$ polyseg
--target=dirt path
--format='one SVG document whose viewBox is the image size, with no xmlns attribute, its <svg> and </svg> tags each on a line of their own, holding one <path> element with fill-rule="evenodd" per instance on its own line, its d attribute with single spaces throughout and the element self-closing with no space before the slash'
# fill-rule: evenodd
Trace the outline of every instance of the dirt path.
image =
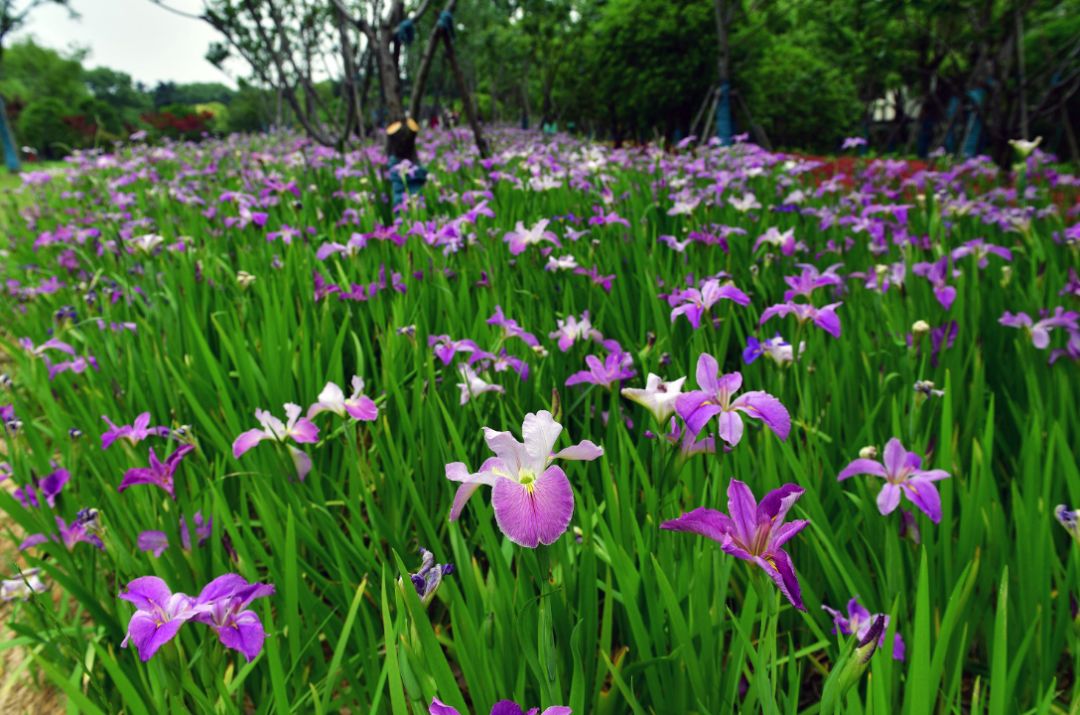
<svg viewBox="0 0 1080 715">
<path fill-rule="evenodd" d="M 0 651 L 0 715 L 51 715 L 65 712 L 62 695 L 46 683 L 44 677 L 37 677 L 37 670 L 23 648 L 11 648 Z M 0 512 L 0 577 L 7 578 L 12 575 L 12 564 L 18 561 L 17 539 L 22 531 L 11 522 L 5 513 Z M 7 626 L 17 604 L 0 602 L 0 644 L 5 644 L 16 637 Z M 0 488 L 15 489 L 10 479 L 0 484 Z M 4 355 L 0 354 L 0 373 L 5 371 Z M 0 462 L 4 456 L 4 444 L 0 441 Z M 6 535 L 9 530 L 17 536 L 9 540 Z M 50 598 L 46 593 L 38 597 Z M 4 395 L 0 392 L 0 404 Z M 57 588 L 54 584 L 49 590 Z"/>
</svg>

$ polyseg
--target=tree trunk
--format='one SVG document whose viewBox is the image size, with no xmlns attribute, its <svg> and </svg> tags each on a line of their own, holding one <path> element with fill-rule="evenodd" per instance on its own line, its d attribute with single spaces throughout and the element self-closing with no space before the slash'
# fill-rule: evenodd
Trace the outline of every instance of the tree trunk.
<svg viewBox="0 0 1080 715">
<path fill-rule="evenodd" d="M 444 44 L 447 59 L 459 88 L 466 117 L 472 130 L 477 148 L 482 157 L 487 158 L 490 154 L 489 148 L 483 135 L 472 96 L 457 60 L 452 39 L 448 32 L 441 33 Z"/>
</svg>

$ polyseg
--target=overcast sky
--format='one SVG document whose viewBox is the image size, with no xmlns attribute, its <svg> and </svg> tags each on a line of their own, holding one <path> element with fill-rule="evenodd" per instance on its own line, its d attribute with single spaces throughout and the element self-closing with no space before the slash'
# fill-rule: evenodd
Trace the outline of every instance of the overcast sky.
<svg viewBox="0 0 1080 715">
<path fill-rule="evenodd" d="M 32 35 L 39 44 L 60 50 L 78 46 L 90 48 L 87 67 L 105 66 L 128 73 L 135 79 L 151 85 L 163 80 L 182 82 L 217 81 L 234 86 L 235 82 L 204 59 L 209 43 L 219 38 L 204 22 L 179 17 L 155 5 L 149 0 L 71 0 L 71 6 L 80 14 L 80 19 L 70 19 L 66 11 L 54 6 L 44 6 L 34 11 L 25 29 L 15 37 Z M 168 5 L 197 14 L 202 6 L 201 0 L 166 0 Z M 234 73 L 242 68 L 236 66 L 229 69 Z"/>
</svg>

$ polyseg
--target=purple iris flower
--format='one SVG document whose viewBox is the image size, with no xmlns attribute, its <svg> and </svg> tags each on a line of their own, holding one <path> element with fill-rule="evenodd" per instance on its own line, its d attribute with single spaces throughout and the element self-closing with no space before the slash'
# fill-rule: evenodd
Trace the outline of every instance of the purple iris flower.
<svg viewBox="0 0 1080 715">
<path fill-rule="evenodd" d="M 146 663 L 160 647 L 175 637 L 182 625 L 197 614 L 195 600 L 183 593 L 172 593 L 167 584 L 159 577 L 145 576 L 132 580 L 119 597 L 135 605 L 137 609 L 129 621 L 127 634 L 120 646 L 126 648 L 130 642 L 135 646 L 141 660 Z"/>
<path fill-rule="evenodd" d="M 160 647 L 175 637 L 181 626 L 188 621 L 204 623 L 214 629 L 223 645 L 242 653 L 250 663 L 261 651 L 265 637 L 263 626 L 257 614 L 247 608 L 253 599 L 274 594 L 274 587 L 268 584 L 248 583 L 241 575 L 227 574 L 210 581 L 196 599 L 182 593 L 173 593 L 162 579 L 151 576 L 136 578 L 119 597 L 134 604 L 137 609 L 128 623 L 128 633 L 121 645 L 126 648 L 132 642 L 144 662 L 150 659 Z"/>
<path fill-rule="evenodd" d="M 573 374 L 566 380 L 565 385 L 572 386 L 585 383 L 597 385 L 610 389 L 613 384 L 636 375 L 636 371 L 632 367 L 632 356 L 626 353 L 614 352 L 607 355 L 602 363 L 598 357 L 591 355 L 584 357 L 589 370 L 580 371 Z"/>
<path fill-rule="evenodd" d="M 511 700 L 501 700 L 493 705 L 489 715 L 571 715 L 571 708 L 564 706 L 552 706 L 544 709 L 542 713 L 538 707 L 526 710 Z M 429 715 L 462 715 L 457 709 L 445 704 L 434 697 L 429 707 Z"/>
<path fill-rule="evenodd" d="M 150 466 L 145 468 L 134 468 L 127 470 L 117 491 L 122 492 L 134 485 L 147 484 L 158 486 L 169 494 L 175 501 L 174 475 L 179 464 L 187 454 L 194 450 L 194 446 L 185 444 L 181 446 L 168 456 L 164 462 L 158 459 L 153 448 L 149 449 L 149 458 Z"/>
<path fill-rule="evenodd" d="M 795 264 L 802 270 L 798 276 L 785 276 L 784 281 L 789 286 L 789 290 L 785 291 L 783 297 L 785 301 L 790 301 L 799 296 L 809 298 L 814 290 L 822 287 L 842 285 L 844 279 L 835 272 L 840 268 L 841 264 L 832 264 L 822 272 L 817 267 L 809 264 Z"/>
<path fill-rule="evenodd" d="M 884 646 L 885 637 L 890 618 L 884 614 L 872 614 L 853 597 L 848 601 L 846 617 L 839 611 L 823 604 L 823 609 L 833 617 L 834 627 L 834 633 L 838 632 L 844 635 L 856 635 L 860 642 L 864 640 L 870 631 L 874 621 L 880 616 L 884 618 L 882 631 L 878 643 L 879 648 Z M 901 635 L 898 631 L 894 636 L 893 653 L 893 659 L 901 661 L 905 660 L 905 645 Z"/>
<path fill-rule="evenodd" d="M 599 266 L 593 266 L 587 269 L 581 266 L 573 270 L 575 275 L 583 275 L 589 277 L 594 285 L 600 285 L 605 292 L 610 293 L 612 289 L 613 282 L 616 278 L 616 274 L 602 275 L 599 271 Z"/>
<path fill-rule="evenodd" d="M 435 355 L 444 365 L 449 365 L 457 352 L 469 354 L 479 349 L 476 343 L 470 339 L 452 340 L 448 335 L 428 336 L 428 345 L 432 348 Z"/>
<path fill-rule="evenodd" d="M 1004 326 L 1024 329 L 1031 338 L 1033 346 L 1039 349 L 1046 349 L 1050 342 L 1050 331 L 1056 328 L 1064 328 L 1070 332 L 1080 331 L 1080 314 L 1074 311 L 1067 311 L 1061 306 L 1054 309 L 1053 315 L 1035 321 L 1027 314 L 1022 312 L 1015 314 L 1006 311 L 998 321 Z"/>
<path fill-rule="evenodd" d="M 106 450 L 119 439 L 125 439 L 133 446 L 152 435 L 163 436 L 168 436 L 171 430 L 166 426 L 149 427 L 151 416 L 149 412 L 143 412 L 137 416 L 132 425 L 116 426 L 109 417 L 103 415 L 102 418 L 111 428 L 101 435 L 102 449 Z"/>
<path fill-rule="evenodd" d="M 750 302 L 750 298 L 742 291 L 732 284 L 721 285 L 718 279 L 709 279 L 702 284 L 701 289 L 692 288 L 673 294 L 669 299 L 669 303 L 675 306 L 669 315 L 673 323 L 679 315 L 684 315 L 696 330 L 700 326 L 702 317 L 718 302 L 723 299 L 730 300 L 741 306 L 747 306 Z"/>
<path fill-rule="evenodd" d="M 60 467 L 32 484 L 15 490 L 13 495 L 25 508 L 36 508 L 40 507 L 39 494 L 43 497 L 50 508 L 54 508 L 57 497 L 70 479 L 70 471 Z"/>
<path fill-rule="evenodd" d="M 885 445 L 883 462 L 862 458 L 852 461 L 838 475 L 839 482 L 860 473 L 884 478 L 886 482 L 876 499 L 880 514 L 886 515 L 895 510 L 899 504 L 902 493 L 935 523 L 939 523 L 942 518 L 940 496 L 934 482 L 949 478 L 949 474 L 943 470 L 921 470 L 921 456 L 913 452 L 908 452 L 897 438 L 893 438 Z"/>
<path fill-rule="evenodd" d="M 762 325 L 774 316 L 780 316 L 795 315 L 799 323 L 804 323 L 811 321 L 817 326 L 835 338 L 839 338 L 841 334 L 841 322 L 835 310 L 841 306 L 843 302 L 836 302 L 825 306 L 819 309 L 812 305 L 803 303 L 789 302 L 772 305 L 764 310 L 759 320 L 759 325 Z"/>
<path fill-rule="evenodd" d="M 1012 252 L 1007 248 L 990 243 L 980 238 L 976 238 L 965 243 L 951 252 L 951 257 L 954 261 L 969 255 L 974 255 L 977 259 L 978 268 L 983 269 L 988 266 L 988 255 L 995 255 L 1007 261 L 1011 261 L 1013 257 Z"/>
<path fill-rule="evenodd" d="M 151 553 L 156 557 L 160 557 L 168 546 L 168 537 L 164 531 L 148 530 L 140 533 L 137 538 L 137 546 L 140 550 Z M 209 538 L 212 533 L 212 519 L 205 519 L 199 511 L 194 516 L 195 534 L 198 546 L 202 546 Z M 192 547 L 191 536 L 185 517 L 181 516 L 179 529 L 182 548 L 186 551 L 190 551 Z"/>
<path fill-rule="evenodd" d="M 28 536 L 19 546 L 19 550 L 23 550 L 46 543 L 50 540 L 61 543 L 70 551 L 80 542 L 89 544 L 101 550 L 105 548 L 104 544 L 97 533 L 100 526 L 97 511 L 93 509 L 81 510 L 69 526 L 61 516 L 54 517 L 58 533 L 50 535 L 39 533 Z"/>
<path fill-rule="evenodd" d="M 699 357 L 696 370 L 696 378 L 699 389 L 681 394 L 676 401 L 676 412 L 686 423 L 689 432 L 698 435 L 713 417 L 719 416 L 719 437 L 732 446 L 737 446 L 743 435 L 744 427 L 741 414 L 760 420 L 782 440 L 786 440 L 791 426 L 790 415 L 778 399 L 762 391 L 750 391 L 733 400 L 733 396 L 742 386 L 742 375 L 738 372 L 720 375 L 719 365 L 715 358 L 704 352 Z"/>
<path fill-rule="evenodd" d="M 266 411 L 258 409 L 254 412 L 262 427 L 245 431 L 234 440 L 233 447 L 234 457 L 238 458 L 264 440 L 284 441 L 289 438 L 298 443 L 314 443 L 318 441 L 319 428 L 307 418 L 301 417 L 302 409 L 299 405 L 287 403 L 284 407 L 288 422 L 284 423 Z"/>
<path fill-rule="evenodd" d="M 592 461 L 604 454 L 602 448 L 587 440 L 553 454 L 552 450 L 562 430 L 549 411 L 527 414 L 522 425 L 523 442 L 519 442 L 510 432 L 497 432 L 485 426 L 485 441 L 496 456 L 486 460 L 477 473 L 470 473 L 464 462 L 446 464 L 446 478 L 461 484 L 456 493 L 450 515 L 450 521 L 456 520 L 470 497 L 482 485 L 493 487 L 492 502 L 498 526 L 513 543 L 530 548 L 553 543 L 566 531 L 573 514 L 574 501 L 572 488 L 563 470 L 551 464 L 554 459 Z"/>
<path fill-rule="evenodd" d="M 916 263 L 913 267 L 913 273 L 923 277 L 931 283 L 935 297 L 945 310 L 949 310 L 957 295 L 956 289 L 945 282 L 950 274 L 949 266 L 950 256 L 946 255 L 933 263 L 927 262 Z"/>
<path fill-rule="evenodd" d="M 787 513 L 805 491 L 795 484 L 787 484 L 770 492 L 758 504 L 748 486 L 739 480 L 732 480 L 728 489 L 728 515 L 712 509 L 701 507 L 660 525 L 662 529 L 700 534 L 720 543 L 723 551 L 740 559 L 756 564 L 771 578 L 786 598 L 799 610 L 805 610 L 801 595 L 801 591 L 790 556 L 782 547 L 808 524 L 808 520 L 796 520 L 785 524 Z"/>
<path fill-rule="evenodd" d="M 502 328 L 505 336 L 519 338 L 531 347 L 535 347 L 539 345 L 539 341 L 535 335 L 526 331 L 514 320 L 507 318 L 503 312 L 501 306 L 497 305 L 495 309 L 495 313 L 486 321 L 488 325 L 498 326 Z"/>
<path fill-rule="evenodd" d="M 541 219 L 531 228 L 526 228 L 522 222 L 518 221 L 514 230 L 505 234 L 504 239 L 508 244 L 511 255 L 516 256 L 521 254 L 531 245 L 536 245 L 544 241 L 559 245 L 556 235 L 546 229 L 550 222 L 548 219 Z"/>
<path fill-rule="evenodd" d="M 250 583 L 237 574 L 225 574 L 208 583 L 195 600 L 197 613 L 192 620 L 209 625 L 217 634 L 221 643 L 228 648 L 239 651 L 250 662 L 258 656 L 262 649 L 265 637 L 265 632 L 259 616 L 248 607 L 254 599 L 272 595 L 276 591 L 272 584 Z"/>
</svg>

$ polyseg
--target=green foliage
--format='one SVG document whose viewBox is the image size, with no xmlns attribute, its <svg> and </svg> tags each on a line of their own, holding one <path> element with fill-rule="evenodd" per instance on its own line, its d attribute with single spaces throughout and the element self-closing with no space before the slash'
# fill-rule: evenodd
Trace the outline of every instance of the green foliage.
<svg viewBox="0 0 1080 715">
<path fill-rule="evenodd" d="M 821 714 L 822 689 L 851 649 L 819 606 L 840 607 L 850 597 L 891 618 L 885 648 L 827 696 L 832 713 L 1067 713 L 1079 697 L 1080 637 L 1070 595 L 1080 592 L 1080 548 L 1053 519 L 1055 503 L 1080 504 L 1075 364 L 1064 358 L 1052 366 L 1026 333 L 997 324 L 1002 312 L 1075 304 L 1060 292 L 1076 254 L 1061 241 L 1066 215 L 1045 207 L 1075 204 L 1076 189 L 1044 169 L 1021 208 L 984 163 L 935 167 L 941 191 L 918 202 L 881 161 L 850 166 L 907 205 L 905 231 L 930 240 L 934 249 L 888 243 L 883 256 L 865 232 L 806 213 L 770 210 L 796 187 L 807 194 L 805 208 L 868 218 L 848 191 L 814 196 L 819 176 L 743 147 L 652 156 L 569 140 L 500 133 L 497 174 L 462 155 L 448 135 L 426 131 L 432 176 L 421 203 L 404 209 L 398 231 L 433 221 L 477 240 L 450 253 L 410 233 L 398 248 L 379 224 L 379 171 L 277 134 L 177 148 L 173 159 L 156 148 L 124 148 L 113 166 L 85 167 L 26 190 L 38 208 L 32 224 L 12 209 L 2 278 L 24 286 L 18 299 L 0 302 L 13 388 L 3 393 L 23 425 L 0 434 L 18 486 L 60 462 L 74 475 L 54 508 L 27 509 L 0 488 L 0 505 L 25 533 L 49 532 L 86 505 L 100 509 L 106 550 L 49 543 L 27 553 L 54 593 L 11 606 L 20 644 L 31 644 L 36 668 L 83 712 L 329 713 L 341 711 L 421 715 L 433 696 L 481 715 L 499 698 L 572 706 L 575 715 L 758 712 Z M 733 451 L 681 460 L 642 409 L 599 387 L 564 387 L 565 378 L 600 349 L 585 339 L 563 354 L 546 336 L 557 320 L 586 310 L 595 328 L 633 353 L 637 387 L 646 373 L 693 375 L 695 358 L 707 350 L 750 388 L 775 394 L 793 415 L 787 441 L 753 425 Z M 481 428 L 516 430 L 524 414 L 551 406 L 554 389 L 562 408 L 563 445 L 589 438 L 606 449 L 597 462 L 564 464 L 574 490 L 573 530 L 542 551 L 514 547 L 497 529 L 485 488 L 453 524 L 446 519 L 456 485 L 445 479 L 445 464 L 461 460 L 474 469 L 489 455 Z M 224 649 L 207 627 L 191 623 L 147 664 L 120 646 L 132 607 L 115 596 L 133 578 L 154 573 L 188 594 L 229 570 L 276 584 L 278 593 L 255 606 L 268 631 L 264 651 L 252 664 Z M 734 476 L 752 484 L 756 493 L 793 481 L 806 489 L 791 515 L 812 523 L 788 544 L 809 610 L 797 613 L 713 541 L 659 530 L 659 523 L 695 506 L 724 508 L 724 490 Z M 794 321 L 758 325 L 762 308 L 780 300 L 802 257 L 752 249 L 755 238 L 773 228 L 793 230 L 811 253 L 842 245 L 842 274 L 901 260 L 907 281 L 881 292 L 852 277 L 843 288 L 841 340 Z M 237 460 L 229 447 L 261 406 L 279 416 L 282 402 L 311 403 L 328 380 L 344 384 L 360 374 L 381 408 L 378 421 L 356 424 L 322 414 L 312 473 L 301 483 L 285 446 L 268 441 Z M 924 468 L 944 469 L 941 522 L 915 514 L 921 544 L 900 531 L 900 513 L 882 516 L 875 502 L 881 480 L 835 476 L 865 445 L 881 445 L 893 435 L 924 457 Z M 144 410 L 198 446 L 177 472 L 175 502 L 150 486 L 117 493 L 120 477 L 166 440 L 99 448 L 103 414 L 124 424 Z M 588 236 L 572 242 L 561 218 L 549 225 L 580 264 L 617 276 L 609 294 L 580 274 L 548 271 L 537 246 L 511 260 L 502 237 L 520 221 L 591 215 L 596 204 L 627 218 L 629 225 L 583 226 Z M 486 375 L 506 389 L 460 405 L 456 370 L 435 358 L 425 338 L 442 333 L 521 357 L 533 368 L 526 382 L 507 372 Z M 671 317 L 660 292 L 724 270 L 753 297 L 747 308 L 720 302 L 699 330 Z M 1008 274 L 996 255 L 981 269 L 974 254 L 954 261 L 956 300 L 947 311 L 911 266 L 978 238 L 1012 249 Z M 729 170 L 766 208 L 740 213 L 722 195 L 684 215 L 669 215 L 675 185 L 712 195 L 715 171 Z M 121 178 L 134 223 L 102 217 L 87 243 L 38 242 L 41 235 L 100 211 Z M 43 360 L 15 342 L 24 335 L 39 345 L 51 335 L 96 358 L 97 368 L 50 377 Z M 312 297 L 312 272 L 344 285 L 374 282 L 382 269 L 405 276 L 407 291 L 384 290 L 367 302 Z M 458 567 L 425 608 L 408 584 L 418 544 Z M 772 335 L 777 326 L 804 350 L 794 366 L 742 362 L 746 337 Z M 726 249 L 697 241 L 678 254 L 656 240 L 721 225 L 737 228 Z M 221 195 L 270 196 L 268 225 L 226 226 L 239 209 Z M 929 336 L 904 340 L 916 320 L 960 326 L 955 343 L 931 359 Z M 486 322 L 498 305 L 550 350 L 542 357 Z M 213 536 L 203 545 L 181 547 L 178 518 L 212 517 Z M 67 250 L 90 278 L 38 292 Z M 347 242 L 355 232 L 373 237 L 358 255 L 315 259 L 315 246 Z M 185 245 L 143 252 L 121 233 L 133 226 Z M 171 544 L 158 559 L 137 548 L 138 534 L 147 529 L 165 530 Z M 286 244 L 266 236 L 286 224 L 315 232 Z M 480 188 L 495 216 L 464 221 Z M 986 222 L 972 202 L 1028 223 Z M 921 400 L 911 386 L 930 379 L 945 393 Z M 889 658 L 894 632 L 907 642 L 907 660 Z M 527 188 L 538 171 L 556 185 L 545 192 Z M 78 317 L 61 322 L 56 311 L 74 304 Z M 256 277 L 247 288 L 237 283 L 238 270 Z M 153 173 L 126 169 L 152 160 Z M 360 225 L 340 221 L 353 208 Z M 131 320 L 135 331 L 106 327 Z"/>
<path fill-rule="evenodd" d="M 744 67 L 743 91 L 753 114 L 753 120 L 763 126 L 767 135 L 787 147 L 835 149 L 843 138 L 849 135 L 859 122 L 862 104 L 851 76 L 825 59 L 818 48 L 802 46 L 787 38 L 776 38 L 755 49 L 756 57 Z"/>
<path fill-rule="evenodd" d="M 53 97 L 32 100 L 20 113 L 15 129 L 17 138 L 21 143 L 34 147 L 40 151 L 43 156 L 50 158 L 61 158 L 81 144 L 81 136 L 63 119 L 70 115 L 71 106 Z"/>
</svg>

